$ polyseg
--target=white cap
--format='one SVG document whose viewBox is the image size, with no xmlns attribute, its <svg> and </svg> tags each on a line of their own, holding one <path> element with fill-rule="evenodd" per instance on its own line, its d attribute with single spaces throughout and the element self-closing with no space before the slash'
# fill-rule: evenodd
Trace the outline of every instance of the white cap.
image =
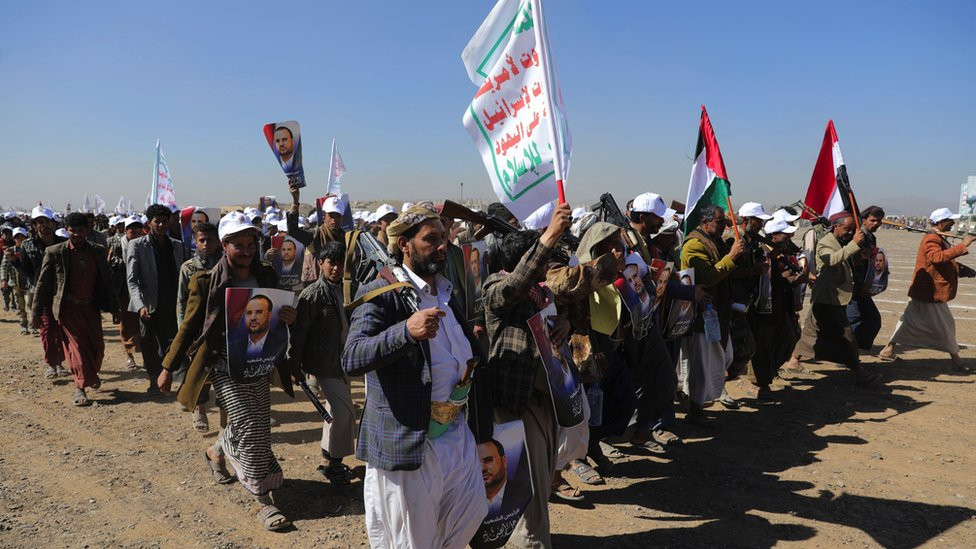
<svg viewBox="0 0 976 549">
<path fill-rule="evenodd" d="M 344 214 L 346 205 L 345 195 L 337 197 L 333 196 L 326 199 L 322 206 L 322 210 L 324 214 L 335 213 Z"/>
<path fill-rule="evenodd" d="M 124 227 L 127 228 L 131 225 L 136 224 L 140 224 L 140 225 L 144 224 L 142 218 L 138 216 L 131 216 L 124 219 Z"/>
<path fill-rule="evenodd" d="M 317 212 L 312 212 L 308 217 L 306 222 L 309 224 L 316 224 L 320 221 L 318 221 L 318 216 Z M 301 222 L 301 217 L 300 220 Z"/>
<path fill-rule="evenodd" d="M 63 238 L 69 238 L 69 236 L 66 229 L 64 228 L 60 228 L 55 231 L 56 235 Z"/>
<path fill-rule="evenodd" d="M 585 215 L 589 211 L 584 207 L 577 207 L 572 211 L 571 218 L 574 222 L 578 220 Z"/>
<path fill-rule="evenodd" d="M 239 233 L 246 230 L 258 230 L 255 226 L 251 224 L 247 217 L 243 214 L 235 211 L 229 213 L 220 219 L 218 227 L 218 235 L 221 241 L 228 237 Z"/>
<path fill-rule="evenodd" d="M 264 214 L 280 214 L 280 210 L 277 208 L 273 206 L 268 206 L 265 210 Z"/>
<path fill-rule="evenodd" d="M 402 206 L 400 211 L 401 213 L 406 211 L 415 204 L 412 202 L 404 202 Z"/>
<path fill-rule="evenodd" d="M 522 224 L 526 229 L 533 230 L 539 230 L 548 226 L 555 208 L 554 202 L 548 202 L 524 219 Z"/>
<path fill-rule="evenodd" d="M 378 222 L 377 221 L 377 217 L 376 212 L 372 212 L 374 213 L 370 213 L 366 216 L 365 221 L 370 224 Z"/>
<path fill-rule="evenodd" d="M 956 220 L 960 218 L 960 214 L 954 214 L 947 208 L 940 208 L 933 211 L 930 216 L 930 221 L 933 223 L 937 223 L 943 220 L 950 219 Z"/>
<path fill-rule="evenodd" d="M 642 278 L 648 274 L 648 266 L 641 256 L 637 253 L 631 253 L 626 257 L 625 262 L 626 265 L 634 265 L 638 267 L 638 272 L 640 277 Z"/>
<path fill-rule="evenodd" d="M 287 220 L 281 220 L 275 223 L 275 224 L 279 232 L 287 232 L 288 229 L 287 224 Z"/>
<path fill-rule="evenodd" d="M 279 215 L 275 213 L 270 213 L 265 217 L 263 221 L 267 224 L 275 224 L 282 220 Z"/>
<path fill-rule="evenodd" d="M 32 209 L 31 216 L 31 220 L 36 219 L 40 217 L 45 217 L 49 219 L 54 219 L 54 212 L 49 208 L 42 206 L 38 206 Z"/>
<path fill-rule="evenodd" d="M 12 236 L 15 237 L 18 235 L 24 236 L 26 238 L 28 235 L 27 230 L 22 227 L 15 227 L 12 232 Z"/>
<path fill-rule="evenodd" d="M 785 209 L 781 208 L 772 213 L 772 219 L 780 219 L 785 221 L 789 223 L 793 223 L 801 217 L 799 214 L 791 214 Z"/>
<path fill-rule="evenodd" d="M 754 202 L 746 202 L 739 208 L 738 215 L 739 218 L 746 217 L 755 217 L 765 221 L 772 219 L 772 216 L 766 213 L 760 203 Z"/>
<path fill-rule="evenodd" d="M 109 218 L 109 226 L 114 226 L 121 222 L 120 219 L 121 219 L 118 215 L 114 215 Z"/>
<path fill-rule="evenodd" d="M 631 207 L 631 212 L 646 213 L 652 213 L 664 219 L 667 209 L 666 205 L 660 195 L 648 192 L 638 195 L 634 200 Z"/>
<path fill-rule="evenodd" d="M 142 224 L 144 225 L 148 224 L 149 219 L 148 218 L 145 214 L 142 214 L 138 216 L 141 221 Z"/>
<path fill-rule="evenodd" d="M 793 226 L 783 219 L 779 219 L 773 218 L 765 223 L 763 229 L 766 235 L 769 235 L 777 233 L 793 234 L 797 229 L 797 227 Z"/>
<path fill-rule="evenodd" d="M 374 214 L 374 218 L 370 222 L 376 222 L 385 216 L 391 213 L 397 213 L 397 211 L 392 205 L 386 204 L 382 204 L 376 211 Z"/>
</svg>

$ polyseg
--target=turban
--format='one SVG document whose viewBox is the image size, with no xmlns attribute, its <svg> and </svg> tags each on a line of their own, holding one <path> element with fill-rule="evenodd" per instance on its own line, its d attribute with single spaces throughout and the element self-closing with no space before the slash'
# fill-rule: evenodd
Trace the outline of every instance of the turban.
<svg viewBox="0 0 976 549">
<path fill-rule="evenodd" d="M 837 224 L 840 221 L 848 217 L 853 217 L 851 213 L 845 210 L 836 213 L 830 216 L 828 220 L 831 225 Z"/>
<path fill-rule="evenodd" d="M 440 216 L 430 203 L 420 203 L 412 206 L 403 212 L 392 222 L 388 225 L 386 230 L 388 238 L 388 249 L 390 253 L 394 253 L 397 249 L 397 238 L 415 226 L 432 219 L 439 220 Z"/>
</svg>

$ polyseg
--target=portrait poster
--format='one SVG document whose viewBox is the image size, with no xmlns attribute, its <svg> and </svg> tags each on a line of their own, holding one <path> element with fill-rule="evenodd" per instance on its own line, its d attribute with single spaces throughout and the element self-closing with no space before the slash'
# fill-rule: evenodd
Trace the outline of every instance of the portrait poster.
<svg viewBox="0 0 976 549">
<path fill-rule="evenodd" d="M 555 305 L 551 303 L 527 321 L 545 368 L 557 422 L 561 427 L 574 427 L 584 420 L 582 385 L 580 381 L 580 374 L 567 341 L 558 349 L 553 345 L 550 335 L 551 322 L 548 318 L 557 316 Z"/>
<path fill-rule="evenodd" d="M 257 208 L 263 215 L 266 211 L 270 207 L 278 208 L 278 203 L 275 195 L 270 195 L 268 196 L 260 196 L 258 202 Z"/>
<path fill-rule="evenodd" d="M 674 271 L 674 263 L 658 259 L 653 259 L 650 266 L 650 273 L 655 294 L 653 309 L 656 312 L 661 305 L 665 295 L 668 281 Z"/>
<path fill-rule="evenodd" d="M 227 288 L 225 292 L 226 305 L 225 309 L 227 358 L 228 370 L 231 378 L 238 382 L 245 383 L 252 382 L 267 374 L 285 359 L 289 338 L 288 328 L 280 319 L 281 308 L 285 306 L 293 306 L 296 298 L 294 292 L 270 288 Z"/>
<path fill-rule="evenodd" d="M 889 266 L 885 249 L 876 247 L 871 250 L 867 263 L 866 276 L 864 282 L 869 288 L 870 295 L 874 296 L 883 292 L 887 289 L 889 274 Z"/>
<path fill-rule="evenodd" d="M 654 310 L 658 303 L 651 271 L 649 267 L 638 254 L 632 254 L 627 257 L 626 264 L 621 276 L 615 280 L 614 286 L 619 294 L 622 302 L 630 314 L 632 328 L 636 338 L 643 338 L 653 321 Z"/>
<path fill-rule="evenodd" d="M 479 317 L 483 313 L 482 286 L 487 273 L 485 259 L 486 243 L 481 240 L 462 245 L 462 251 L 466 281 L 467 294 L 465 302 L 466 308 L 466 314 L 469 321 Z"/>
<path fill-rule="evenodd" d="M 287 178 L 288 183 L 300 188 L 306 186 L 302 162 L 300 130 L 298 122 L 294 121 L 277 122 L 264 125 L 264 134 L 267 141 Z"/>
<path fill-rule="evenodd" d="M 277 251 L 272 261 L 272 265 L 278 276 L 279 289 L 293 289 L 301 283 L 301 278 L 305 247 L 296 239 L 290 236 L 284 236 L 274 235 L 272 239 L 272 247 Z"/>
<path fill-rule="evenodd" d="M 193 230 L 197 225 L 205 223 L 210 223 L 216 226 L 219 222 L 220 212 L 218 208 L 204 208 L 192 206 L 184 208 L 180 211 L 180 218 L 182 238 L 186 250 L 196 250 L 195 236 Z"/>
<path fill-rule="evenodd" d="M 690 331 L 696 315 L 696 303 L 692 301 L 672 299 L 665 313 L 664 335 L 665 339 L 674 339 L 685 335 Z M 694 268 L 678 271 L 679 280 L 682 284 L 689 285 L 694 285 Z"/>
<path fill-rule="evenodd" d="M 470 544 L 474 549 L 486 549 L 503 547 L 513 532 L 516 525 L 533 497 L 533 488 L 528 453 L 526 448 L 524 425 L 520 419 L 506 423 L 495 424 L 493 438 L 478 445 L 478 456 L 481 464 L 486 493 L 489 503 L 489 511 Z"/>
</svg>

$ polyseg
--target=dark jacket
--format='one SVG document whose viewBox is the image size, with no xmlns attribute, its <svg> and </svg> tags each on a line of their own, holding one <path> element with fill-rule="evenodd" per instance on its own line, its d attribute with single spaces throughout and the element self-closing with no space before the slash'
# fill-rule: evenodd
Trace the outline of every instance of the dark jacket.
<svg viewBox="0 0 976 549">
<path fill-rule="evenodd" d="M 425 340 L 415 344 L 408 336 L 406 322 L 412 313 L 394 291 L 383 293 L 355 309 L 342 358 L 343 369 L 350 375 L 365 375 L 368 387 L 368 396 L 361 420 L 356 457 L 382 470 L 416 470 L 422 465 L 430 418 L 431 392 L 431 368 L 425 357 L 429 355 L 429 345 Z M 469 395 L 468 423 L 478 442 L 486 441 L 492 435 L 492 412 L 486 391 L 479 390 L 479 383 L 485 373 L 487 361 L 483 351 L 463 319 L 463 312 L 456 299 L 451 298 L 451 308 L 471 346 L 473 356 L 481 358 L 481 365 L 474 375 L 474 384 Z M 359 297 L 388 284 L 385 280 L 380 279 L 359 287 Z"/>
<path fill-rule="evenodd" d="M 71 250 L 67 241 L 47 247 L 37 280 L 33 304 L 34 318 L 39 318 L 45 307 L 50 306 L 55 320 L 59 320 L 66 290 L 70 286 L 71 268 Z M 94 256 L 97 270 L 95 288 L 92 303 L 98 310 L 105 312 L 116 312 L 118 304 L 112 285 L 104 247 L 88 242 Z"/>
<path fill-rule="evenodd" d="M 300 292 L 297 307 L 297 318 L 291 332 L 291 344 L 289 354 L 289 364 L 291 373 L 304 372 L 318 377 L 343 379 L 341 356 L 345 342 L 342 337 L 342 320 L 340 316 L 346 314 L 342 304 L 333 290 L 334 285 L 321 278 Z"/>
<path fill-rule="evenodd" d="M 26 262 L 23 266 L 24 271 L 27 275 L 30 281 L 30 286 L 36 286 L 47 245 L 38 237 L 35 236 L 24 241 L 23 246 L 24 253 L 26 254 Z M 54 234 L 52 245 L 64 242 L 67 240 Z"/>
</svg>

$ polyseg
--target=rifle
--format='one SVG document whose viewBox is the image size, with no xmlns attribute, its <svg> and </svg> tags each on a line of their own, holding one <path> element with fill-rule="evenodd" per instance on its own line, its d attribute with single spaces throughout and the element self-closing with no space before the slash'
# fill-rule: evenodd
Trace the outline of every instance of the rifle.
<svg viewBox="0 0 976 549">
<path fill-rule="evenodd" d="M 318 399 L 304 380 L 300 380 L 298 383 L 316 409 L 322 416 L 324 421 L 329 424 L 333 423 L 333 419 L 322 403 Z"/>
<path fill-rule="evenodd" d="M 790 240 L 784 245 L 778 245 L 769 238 L 758 233 L 756 234 L 749 234 L 750 238 L 754 239 L 770 248 L 767 255 L 771 261 L 777 261 L 780 267 L 789 270 L 794 274 L 800 274 L 801 270 L 788 261 L 784 254 L 791 253 L 797 253 L 787 248 L 791 246 L 798 251 L 800 250 Z"/>
<path fill-rule="evenodd" d="M 976 237 L 976 233 L 968 232 L 960 234 L 949 233 L 933 230 L 923 229 L 909 226 L 905 224 L 885 219 L 883 219 L 881 224 L 883 224 L 910 231 L 910 232 L 927 233 L 931 232 L 947 238 L 956 238 L 961 239 L 967 236 L 971 236 Z"/>
<path fill-rule="evenodd" d="M 361 253 L 361 260 L 356 272 L 356 279 L 361 285 L 371 282 L 377 278 L 382 278 L 392 285 L 397 285 L 396 289 L 397 293 L 411 312 L 419 311 L 419 298 L 409 276 L 404 269 L 394 258 L 390 256 L 385 247 L 368 231 L 362 231 L 357 238 L 357 245 Z M 366 300 L 368 293 L 347 306 L 351 308 Z"/>
<path fill-rule="evenodd" d="M 482 212 L 477 212 L 452 201 L 445 200 L 440 216 L 463 220 L 473 224 L 483 225 L 481 229 L 476 232 L 475 239 L 482 239 L 488 232 L 502 237 L 519 230 L 517 227 L 511 225 L 500 217 L 488 215 Z M 565 231 L 560 238 L 561 247 L 553 251 L 556 257 L 561 263 L 567 263 L 570 257 L 576 250 L 580 242 L 579 238 Z"/>
<path fill-rule="evenodd" d="M 599 219 L 617 226 L 623 229 L 624 238 L 627 240 L 626 244 L 629 252 L 640 248 L 637 241 L 633 240 L 638 236 L 632 228 L 631 223 L 619 208 L 611 193 L 604 193 L 600 196 L 598 204 L 593 205 L 591 209 L 599 213 Z"/>
</svg>

